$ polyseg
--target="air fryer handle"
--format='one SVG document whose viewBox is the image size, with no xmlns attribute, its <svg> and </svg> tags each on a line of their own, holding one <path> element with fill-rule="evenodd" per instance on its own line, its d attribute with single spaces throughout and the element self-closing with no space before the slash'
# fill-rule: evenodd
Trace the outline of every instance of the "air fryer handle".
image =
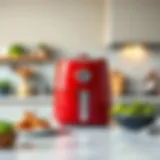
<svg viewBox="0 0 160 160">
<path fill-rule="evenodd" d="M 89 108 L 90 104 L 89 106 L 90 102 L 89 103 L 90 99 L 90 93 L 87 91 L 83 90 L 79 92 L 79 121 L 83 123 L 87 122 L 89 118 L 90 109 Z"/>
</svg>

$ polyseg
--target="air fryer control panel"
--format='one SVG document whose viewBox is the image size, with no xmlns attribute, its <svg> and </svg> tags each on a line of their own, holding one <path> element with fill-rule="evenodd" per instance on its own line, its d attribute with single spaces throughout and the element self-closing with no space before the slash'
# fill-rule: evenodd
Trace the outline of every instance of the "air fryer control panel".
<svg viewBox="0 0 160 160">
<path fill-rule="evenodd" d="M 91 73 L 87 70 L 81 70 L 77 72 L 76 75 L 76 79 L 81 82 L 84 83 L 89 82 L 91 79 Z"/>
</svg>

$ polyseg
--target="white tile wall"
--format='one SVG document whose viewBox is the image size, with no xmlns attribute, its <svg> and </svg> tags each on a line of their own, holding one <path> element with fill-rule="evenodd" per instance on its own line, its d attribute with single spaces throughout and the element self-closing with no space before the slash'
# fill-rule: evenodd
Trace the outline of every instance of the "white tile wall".
<svg viewBox="0 0 160 160">
<path fill-rule="evenodd" d="M 145 77 L 148 73 L 148 72 L 152 70 L 156 70 L 159 74 L 160 76 L 160 51 L 153 51 L 149 50 L 148 53 L 148 58 L 145 60 L 144 60 L 137 62 L 133 62 L 123 59 L 118 50 L 110 50 L 112 51 L 108 51 L 108 52 L 106 55 L 107 59 L 109 60 L 110 68 L 114 69 L 118 69 L 119 71 L 123 72 L 130 81 L 130 89 L 137 93 L 137 89 L 138 90 L 141 92 L 143 92 L 143 81 Z"/>
</svg>

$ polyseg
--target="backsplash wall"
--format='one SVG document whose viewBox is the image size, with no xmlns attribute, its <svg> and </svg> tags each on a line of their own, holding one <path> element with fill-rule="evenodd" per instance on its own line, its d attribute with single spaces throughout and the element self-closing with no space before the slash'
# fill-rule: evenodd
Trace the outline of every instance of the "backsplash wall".
<svg viewBox="0 0 160 160">
<path fill-rule="evenodd" d="M 156 69 L 160 68 L 160 52 L 159 54 L 155 51 L 149 51 L 147 55 L 148 56 L 146 60 L 144 60 L 137 62 L 136 61 L 134 62 L 128 61 L 122 57 L 120 53 L 117 52 L 119 51 L 114 50 L 116 51 L 111 51 L 108 55 L 109 60 L 111 67 L 112 68 L 116 68 L 123 72 L 128 76 L 131 78 L 136 79 L 144 78 L 144 77 L 148 72 L 148 71 L 152 69 Z"/>
<path fill-rule="evenodd" d="M 119 50 L 110 50 L 107 55 L 106 57 L 108 58 L 110 63 L 110 67 L 114 70 L 115 69 L 117 69 L 125 74 L 126 77 L 130 80 L 130 84 L 129 88 L 134 92 L 139 93 L 137 92 L 142 92 L 143 88 L 143 81 L 145 77 L 151 70 L 155 70 L 160 73 L 160 51 L 150 50 L 149 49 L 147 56 L 149 57 L 145 60 L 144 60 L 137 62 L 133 62 L 125 60 L 118 51 Z"/>
</svg>

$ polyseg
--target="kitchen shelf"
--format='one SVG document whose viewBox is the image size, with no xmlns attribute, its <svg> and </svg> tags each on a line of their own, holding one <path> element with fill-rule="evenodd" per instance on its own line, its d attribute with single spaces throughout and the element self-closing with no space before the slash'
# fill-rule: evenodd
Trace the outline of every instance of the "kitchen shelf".
<svg viewBox="0 0 160 160">
<path fill-rule="evenodd" d="M 22 57 L 18 59 L 14 59 L 9 57 L 0 57 L 0 64 L 18 64 L 21 63 L 19 64 L 30 63 L 48 63 L 53 62 L 53 60 L 51 57 L 50 59 L 48 58 L 49 59 L 37 57 L 28 56 L 26 57 Z"/>
<path fill-rule="evenodd" d="M 0 97 L 0 107 L 7 106 L 15 106 L 19 107 L 23 106 L 22 107 L 27 105 L 35 107 L 44 106 L 49 106 L 47 105 L 51 106 L 53 99 L 54 98 L 50 95 L 37 95 L 39 96 L 23 97 L 10 96 L 8 97 Z"/>
</svg>

